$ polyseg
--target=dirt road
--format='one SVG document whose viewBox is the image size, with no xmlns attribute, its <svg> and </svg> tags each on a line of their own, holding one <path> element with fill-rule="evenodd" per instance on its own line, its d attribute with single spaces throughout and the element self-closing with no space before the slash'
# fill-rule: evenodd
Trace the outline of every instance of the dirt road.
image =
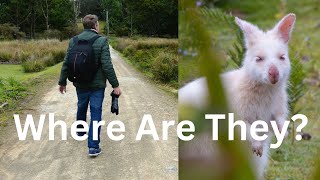
<svg viewBox="0 0 320 180">
<path fill-rule="evenodd" d="M 75 119 L 77 99 L 75 89 L 70 83 L 67 87 L 67 94 L 61 95 L 58 91 L 58 86 L 54 86 L 41 98 L 41 102 L 35 107 L 30 107 L 30 111 L 20 112 L 20 118 L 24 121 L 27 113 L 32 113 L 34 117 L 36 125 L 39 118 L 39 114 L 46 114 L 46 121 L 40 141 L 33 141 L 30 131 L 26 141 L 19 141 L 14 123 L 4 128 L 0 134 L 0 179 L 98 179 L 177 179 L 178 175 L 178 141 L 174 128 L 169 131 L 169 141 L 155 141 L 149 137 L 143 137 L 142 141 L 136 141 L 135 137 L 144 114 L 151 114 L 156 125 L 161 140 L 162 134 L 161 124 L 163 120 L 177 120 L 177 98 L 172 96 L 156 87 L 130 66 L 120 57 L 118 53 L 111 49 L 111 53 L 113 61 L 121 86 L 123 93 L 120 99 L 120 114 L 117 116 L 110 113 L 111 90 L 110 86 L 106 89 L 105 98 L 103 105 L 103 119 L 107 124 L 113 120 L 121 120 L 126 126 L 125 138 L 121 141 L 113 141 L 108 138 L 106 130 L 106 126 L 102 126 L 101 139 L 101 147 L 103 151 L 101 155 L 96 158 L 89 158 L 87 155 L 87 141 L 77 141 L 73 139 L 70 132 L 70 128 Z M 55 141 L 48 141 L 48 113 L 55 113 L 55 120 L 64 120 L 67 124 L 67 140 L 62 142 L 60 127 L 55 130 Z"/>
</svg>

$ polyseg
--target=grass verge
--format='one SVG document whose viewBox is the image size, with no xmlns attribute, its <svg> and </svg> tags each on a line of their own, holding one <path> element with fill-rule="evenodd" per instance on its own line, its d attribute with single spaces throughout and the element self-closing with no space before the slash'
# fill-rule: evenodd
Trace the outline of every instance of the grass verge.
<svg viewBox="0 0 320 180">
<path fill-rule="evenodd" d="M 61 67 L 61 63 L 43 70 L 45 71 L 30 73 L 24 73 L 22 65 L 10 65 L 0 64 L 0 72 L 4 72 L 0 76 L 3 86 L 0 85 L 0 104 L 8 103 L 9 104 L 0 109 L 0 126 L 5 126 L 8 124 L 9 120 L 13 119 L 13 114 L 18 113 L 29 105 L 30 102 L 40 97 L 39 94 L 41 94 L 57 82 L 57 78 L 52 77 L 58 77 Z"/>
<path fill-rule="evenodd" d="M 110 37 L 110 43 L 112 47 L 121 53 L 128 59 L 128 63 L 135 67 L 145 75 L 155 81 L 172 88 L 177 89 L 178 85 L 178 57 L 177 53 L 178 47 L 178 42 L 176 39 L 154 38 L 122 38 Z"/>
<path fill-rule="evenodd" d="M 64 59 L 67 47 L 68 41 L 61 41 L 54 39 L 48 40 L 41 40 L 19 41 L 4 41 L 0 42 L 1 47 L 0 52 L 0 64 L 22 64 L 24 72 L 39 72 L 43 70 L 47 67 L 52 66 L 60 62 Z"/>
</svg>

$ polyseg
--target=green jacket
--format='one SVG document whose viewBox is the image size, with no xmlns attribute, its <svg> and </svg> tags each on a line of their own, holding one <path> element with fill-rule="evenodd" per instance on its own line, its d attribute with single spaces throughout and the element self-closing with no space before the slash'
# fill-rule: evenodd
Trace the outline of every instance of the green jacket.
<svg viewBox="0 0 320 180">
<path fill-rule="evenodd" d="M 105 88 L 106 86 L 106 81 L 107 79 L 112 86 L 114 88 L 119 86 L 119 83 L 116 76 L 111 59 L 110 54 L 108 41 L 106 37 L 100 37 L 94 42 L 93 46 L 95 57 L 96 62 L 101 61 L 100 66 L 93 81 L 89 83 L 73 83 L 75 87 L 82 89 L 94 89 Z M 69 40 L 69 45 L 66 56 L 65 56 L 61 71 L 59 82 L 58 84 L 62 86 L 67 86 L 68 68 L 66 63 L 67 61 L 69 52 L 74 45 L 73 39 Z M 98 33 L 94 31 L 89 29 L 85 29 L 83 32 L 78 35 L 79 40 L 83 39 L 84 40 L 88 40 L 95 36 Z"/>
</svg>

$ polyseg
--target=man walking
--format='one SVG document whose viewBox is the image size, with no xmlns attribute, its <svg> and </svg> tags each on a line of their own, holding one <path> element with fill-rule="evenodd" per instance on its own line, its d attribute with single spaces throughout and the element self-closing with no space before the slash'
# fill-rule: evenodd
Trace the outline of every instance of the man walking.
<svg viewBox="0 0 320 180">
<path fill-rule="evenodd" d="M 119 95 L 121 94 L 118 81 L 111 60 L 107 38 L 99 36 L 99 26 L 98 17 L 95 15 L 86 15 L 83 20 L 84 31 L 70 40 L 67 52 L 61 71 L 59 83 L 59 90 L 62 94 L 66 92 L 67 78 L 72 82 L 76 89 L 78 99 L 77 120 L 82 120 L 86 122 L 88 105 L 90 101 L 91 122 L 89 127 L 88 140 L 89 156 L 98 156 L 101 152 L 101 148 L 99 147 L 100 139 L 100 135 L 101 127 L 98 128 L 98 140 L 93 139 L 93 121 L 101 121 L 102 111 L 102 106 L 107 79 L 112 86 L 114 94 Z M 78 133 L 79 137 L 84 135 L 87 133 Z"/>
</svg>

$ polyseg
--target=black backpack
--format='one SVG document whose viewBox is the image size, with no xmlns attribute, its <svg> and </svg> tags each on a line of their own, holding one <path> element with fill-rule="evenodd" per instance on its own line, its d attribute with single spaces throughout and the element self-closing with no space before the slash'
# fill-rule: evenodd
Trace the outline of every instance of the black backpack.
<svg viewBox="0 0 320 180">
<path fill-rule="evenodd" d="M 67 61 L 68 71 L 68 78 L 71 82 L 75 82 L 86 83 L 91 82 L 95 76 L 98 70 L 100 63 L 95 61 L 95 59 L 94 50 L 92 46 L 96 39 L 97 39 L 101 36 L 97 35 L 95 36 L 89 40 L 79 40 L 77 36 L 76 35 L 73 39 L 74 45 L 69 52 Z"/>
</svg>

